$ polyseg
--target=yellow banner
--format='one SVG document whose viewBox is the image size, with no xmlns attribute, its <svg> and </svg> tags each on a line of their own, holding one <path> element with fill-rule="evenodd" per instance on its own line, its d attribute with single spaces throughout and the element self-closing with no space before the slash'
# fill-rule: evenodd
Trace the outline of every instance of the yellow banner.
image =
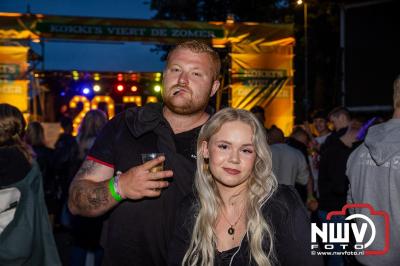
<svg viewBox="0 0 400 266">
<path fill-rule="evenodd" d="M 0 49 L 0 103 L 8 103 L 13 105 L 20 109 L 23 113 L 28 111 L 28 80 L 26 79 L 27 63 L 27 57 L 28 47 L 12 47 L 2 46 Z"/>
<path fill-rule="evenodd" d="M 293 91 L 293 71 L 292 67 L 293 53 L 293 41 L 287 44 L 286 40 L 281 42 L 277 41 L 271 45 L 265 45 L 261 42 L 253 45 L 233 45 L 231 54 L 232 66 L 231 78 L 232 82 L 231 99 L 231 106 L 237 108 L 249 110 L 256 105 L 263 107 L 265 111 L 265 126 L 269 127 L 275 125 L 282 129 L 286 135 L 290 134 L 293 126 L 294 118 L 293 114 L 294 110 Z"/>
</svg>

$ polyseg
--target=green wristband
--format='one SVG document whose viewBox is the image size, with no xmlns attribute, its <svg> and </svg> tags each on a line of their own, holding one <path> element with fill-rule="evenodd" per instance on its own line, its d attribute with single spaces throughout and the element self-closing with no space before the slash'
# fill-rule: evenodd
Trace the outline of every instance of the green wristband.
<svg viewBox="0 0 400 266">
<path fill-rule="evenodd" d="M 117 192 L 115 189 L 114 183 L 116 178 L 112 177 L 109 182 L 109 190 L 110 192 L 112 197 L 118 202 L 122 201 L 122 197 Z"/>
</svg>

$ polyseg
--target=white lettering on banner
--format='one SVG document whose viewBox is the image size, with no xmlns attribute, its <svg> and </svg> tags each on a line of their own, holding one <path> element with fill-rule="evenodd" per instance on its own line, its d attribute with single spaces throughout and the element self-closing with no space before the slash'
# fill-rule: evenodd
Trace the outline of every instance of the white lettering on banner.
<svg viewBox="0 0 400 266">
<path fill-rule="evenodd" d="M 211 31 L 202 30 L 176 29 L 172 29 L 172 33 L 171 31 L 172 37 L 194 37 L 209 38 L 214 36 L 213 32 Z"/>
<path fill-rule="evenodd" d="M 61 33 L 83 34 L 102 34 L 102 28 L 98 26 L 94 26 L 76 25 L 59 25 L 53 24 L 51 25 L 50 26 L 50 32 Z"/>
<path fill-rule="evenodd" d="M 133 36 L 144 36 L 145 34 L 146 29 L 144 28 L 136 28 L 118 27 L 107 27 L 107 32 L 110 34 L 114 35 Z"/>
<path fill-rule="evenodd" d="M 14 64 L 0 64 L 0 74 L 16 74 L 19 67 L 18 65 Z"/>
<path fill-rule="evenodd" d="M 22 88 L 21 86 L 5 85 L 7 86 L 4 85 L 0 86 L 0 93 L 7 94 L 21 94 L 22 92 Z M 5 83 L 0 83 L 0 84 L 4 84 Z"/>
<path fill-rule="evenodd" d="M 166 29 L 151 29 L 151 36 L 159 36 L 166 37 L 168 36 L 167 31 Z"/>
<path fill-rule="evenodd" d="M 286 71 L 284 70 L 271 70 L 251 69 L 240 69 L 238 73 L 234 73 L 233 76 L 235 77 L 239 77 L 243 78 L 247 77 L 260 78 L 274 78 L 285 77 L 286 75 Z"/>
</svg>

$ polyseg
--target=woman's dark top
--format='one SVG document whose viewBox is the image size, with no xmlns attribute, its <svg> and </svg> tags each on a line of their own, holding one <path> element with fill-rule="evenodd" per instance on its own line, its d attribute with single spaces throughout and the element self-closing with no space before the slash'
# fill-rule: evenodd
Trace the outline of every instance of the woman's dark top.
<svg viewBox="0 0 400 266">
<path fill-rule="evenodd" d="M 322 256 L 311 256 L 311 227 L 306 210 L 296 190 L 292 186 L 279 185 L 278 189 L 266 203 L 262 207 L 263 216 L 271 227 L 274 234 L 274 245 L 275 259 L 270 259 L 273 265 L 280 265 L 284 266 L 289 265 L 303 265 L 310 266 L 323 265 Z M 193 195 L 183 201 L 180 209 L 177 215 L 177 220 L 173 237 L 169 247 L 168 258 L 168 265 L 180 266 L 184 256 L 188 248 L 190 242 L 195 219 L 198 212 L 198 203 Z M 215 265 L 226 265 L 225 262 L 221 264 L 217 264 L 220 260 L 222 255 L 230 255 L 230 259 L 227 265 L 238 266 L 255 265 L 255 261 L 251 259 L 249 245 L 246 234 L 238 249 L 232 255 L 229 254 L 232 250 L 227 251 L 228 254 L 222 254 L 216 253 Z M 264 239 L 264 250 L 269 251 L 267 239 Z"/>
<path fill-rule="evenodd" d="M 15 183 L 23 179 L 27 175 L 31 168 L 31 166 L 29 162 L 21 151 L 16 147 L 0 147 L 0 187 L 7 186 L 11 184 Z"/>
<path fill-rule="evenodd" d="M 233 248 L 225 251 L 221 251 L 223 252 L 216 251 L 215 258 L 215 265 L 220 266 L 229 266 L 231 259 L 234 254 L 238 249 L 240 247 L 235 247 Z"/>
</svg>

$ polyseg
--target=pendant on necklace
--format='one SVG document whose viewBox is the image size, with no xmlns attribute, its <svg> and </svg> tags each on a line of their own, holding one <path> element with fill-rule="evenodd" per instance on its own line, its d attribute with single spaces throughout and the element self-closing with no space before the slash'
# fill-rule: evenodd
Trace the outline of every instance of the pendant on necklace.
<svg viewBox="0 0 400 266">
<path fill-rule="evenodd" d="M 235 229 L 231 226 L 228 230 L 228 234 L 230 235 L 234 235 L 235 231 Z"/>
</svg>

